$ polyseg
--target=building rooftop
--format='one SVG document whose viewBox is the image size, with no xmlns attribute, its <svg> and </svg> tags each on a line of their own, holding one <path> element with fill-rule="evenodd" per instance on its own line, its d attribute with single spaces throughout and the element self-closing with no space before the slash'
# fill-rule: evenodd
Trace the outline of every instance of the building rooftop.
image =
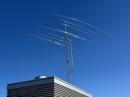
<svg viewBox="0 0 130 97">
<path fill-rule="evenodd" d="M 16 83 L 8 84 L 7 89 L 12 89 L 24 87 L 36 85 L 43 84 L 51 83 L 55 83 L 61 85 L 70 89 L 78 92 L 89 97 L 91 97 L 93 96 L 89 93 L 73 85 L 69 83 L 54 76 L 50 77 L 46 77 L 42 76 L 43 77 L 37 77 L 33 80 L 32 80 L 21 82 Z"/>
</svg>

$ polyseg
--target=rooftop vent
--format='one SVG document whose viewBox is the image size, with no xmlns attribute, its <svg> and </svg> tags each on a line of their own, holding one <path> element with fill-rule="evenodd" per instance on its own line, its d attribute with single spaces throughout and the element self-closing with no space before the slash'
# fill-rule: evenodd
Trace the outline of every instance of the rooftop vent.
<svg viewBox="0 0 130 97">
<path fill-rule="evenodd" d="M 36 75 L 35 80 L 42 79 L 46 78 L 46 76 L 37 76 Z"/>
</svg>

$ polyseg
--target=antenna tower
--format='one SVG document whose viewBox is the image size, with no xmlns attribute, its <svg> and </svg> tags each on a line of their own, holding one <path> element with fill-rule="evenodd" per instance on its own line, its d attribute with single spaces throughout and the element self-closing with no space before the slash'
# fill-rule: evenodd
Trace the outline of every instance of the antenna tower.
<svg viewBox="0 0 130 97">
<path fill-rule="evenodd" d="M 65 48 L 65 62 L 67 66 L 67 80 L 70 84 L 71 82 L 71 76 L 73 69 L 73 62 L 72 45 L 72 40 L 75 39 L 81 40 L 86 42 L 90 44 L 94 43 L 88 40 L 84 37 L 81 37 L 84 35 L 88 34 L 88 32 L 95 32 L 89 28 L 92 28 L 96 30 L 104 33 L 107 34 L 106 32 L 99 28 L 93 25 L 83 21 L 75 19 L 76 18 L 67 17 L 62 15 L 52 14 L 57 17 L 58 17 L 61 23 L 64 27 L 64 30 L 55 28 L 48 27 L 42 26 L 39 27 L 42 28 L 50 30 L 52 32 L 41 33 L 37 34 L 39 33 L 28 34 L 31 36 L 37 39 L 46 41 L 54 44 Z M 81 32 L 80 35 L 73 33 L 67 30 L 72 30 Z M 56 33 L 51 33 L 54 32 Z M 81 34 L 82 36 L 80 36 Z"/>
</svg>

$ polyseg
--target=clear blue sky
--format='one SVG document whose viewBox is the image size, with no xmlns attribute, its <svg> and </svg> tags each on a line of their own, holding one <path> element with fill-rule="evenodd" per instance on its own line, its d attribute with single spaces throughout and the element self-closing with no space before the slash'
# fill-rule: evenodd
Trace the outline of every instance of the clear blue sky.
<svg viewBox="0 0 130 97">
<path fill-rule="evenodd" d="M 90 45 L 80 41 L 75 41 L 73 53 L 74 53 L 74 70 L 73 74 L 72 79 L 73 84 L 92 93 L 96 97 L 130 97 L 130 26 L 130 0 L 34 0 L 1 0 L 0 3 L 0 97 L 6 97 L 6 87 L 8 83 L 16 82 L 21 81 L 33 79 L 36 75 L 44 75 L 49 76 L 56 75 L 62 79 L 66 80 L 66 66 L 64 63 L 64 49 L 58 46 L 42 41 L 33 39 L 33 38 L 26 36 L 27 33 L 36 32 L 40 30 L 35 26 L 40 25 L 51 26 L 55 27 L 60 26 L 57 21 L 57 18 L 50 14 L 55 13 L 77 18 L 95 25 L 101 28 L 110 34 L 111 34 L 112 38 L 107 37 L 107 36 L 100 32 L 95 32 L 97 33 L 93 35 L 91 34 L 84 36 L 95 43 Z"/>
</svg>

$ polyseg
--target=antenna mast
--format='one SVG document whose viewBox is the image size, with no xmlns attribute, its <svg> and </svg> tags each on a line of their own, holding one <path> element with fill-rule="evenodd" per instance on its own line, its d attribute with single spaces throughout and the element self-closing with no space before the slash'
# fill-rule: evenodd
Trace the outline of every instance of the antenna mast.
<svg viewBox="0 0 130 97">
<path fill-rule="evenodd" d="M 73 68 L 73 61 L 72 50 L 72 46 L 71 39 L 70 32 L 67 32 L 66 20 L 63 22 L 65 23 L 64 26 L 64 31 L 65 31 L 64 35 L 65 47 L 65 51 L 66 55 L 65 58 L 66 56 L 65 60 L 67 67 L 67 80 L 70 84 L 71 80 L 71 75 Z"/>
</svg>

